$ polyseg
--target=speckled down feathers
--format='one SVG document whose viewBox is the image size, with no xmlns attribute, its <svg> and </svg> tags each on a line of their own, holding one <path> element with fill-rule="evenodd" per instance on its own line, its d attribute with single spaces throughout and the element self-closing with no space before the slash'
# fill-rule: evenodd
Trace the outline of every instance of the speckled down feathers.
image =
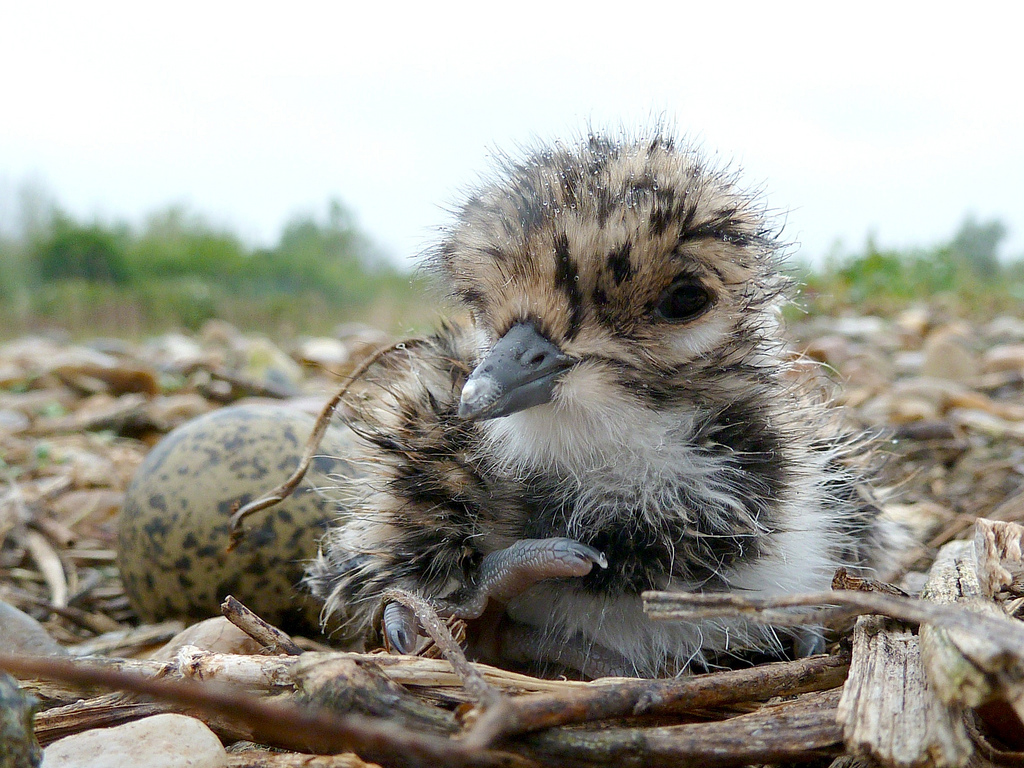
<svg viewBox="0 0 1024 768">
<path fill-rule="evenodd" d="M 569 537 L 602 550 L 610 565 L 579 579 L 545 581 L 507 605 L 507 617 L 535 632 L 534 661 L 559 663 L 559 648 L 623 659 L 622 668 L 582 667 L 584 673 L 666 674 L 743 650 L 783 651 L 778 633 L 737 622 L 654 624 L 643 617 L 639 595 L 644 589 L 731 590 L 766 594 L 826 588 L 836 565 L 869 569 L 887 537 L 857 465 L 870 464 L 868 443 L 844 433 L 837 414 L 791 366 L 776 310 L 789 288 L 778 267 L 779 243 L 759 199 L 741 190 L 733 176 L 709 166 L 695 150 L 659 133 L 643 139 L 592 136 L 578 145 L 558 145 L 502 167 L 500 179 L 469 198 L 431 257 L 431 265 L 471 318 L 386 357 L 373 371 L 354 428 L 363 438 L 367 479 L 351 488 L 350 518 L 327 537 L 307 580 L 330 612 L 366 630 L 386 586 L 402 586 L 438 600 L 466 585 L 484 556 L 523 538 Z M 514 324 L 529 322 L 575 361 L 556 386 L 551 402 L 489 421 L 467 422 L 456 415 L 462 383 L 479 360 Z M 684 321 L 664 317 L 659 301 L 682 280 L 709 296 L 706 308 Z"/>
</svg>

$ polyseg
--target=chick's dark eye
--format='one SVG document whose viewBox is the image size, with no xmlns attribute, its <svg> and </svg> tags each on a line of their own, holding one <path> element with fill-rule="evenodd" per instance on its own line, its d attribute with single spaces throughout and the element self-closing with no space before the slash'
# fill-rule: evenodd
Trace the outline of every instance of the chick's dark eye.
<svg viewBox="0 0 1024 768">
<path fill-rule="evenodd" d="M 674 282 L 660 297 L 655 308 L 656 315 L 665 320 L 675 322 L 688 320 L 696 317 L 704 312 L 712 304 L 712 297 L 709 291 L 691 278 Z"/>
</svg>

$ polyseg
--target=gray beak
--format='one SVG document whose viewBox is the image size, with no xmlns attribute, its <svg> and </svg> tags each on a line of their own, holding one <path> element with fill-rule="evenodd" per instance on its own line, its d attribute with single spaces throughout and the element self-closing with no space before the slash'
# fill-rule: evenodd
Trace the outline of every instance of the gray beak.
<svg viewBox="0 0 1024 768">
<path fill-rule="evenodd" d="M 531 323 L 521 323 L 512 327 L 494 346 L 469 376 L 463 388 L 458 415 L 466 420 L 489 419 L 507 415 L 550 401 L 555 383 L 574 361 L 540 334 Z"/>
</svg>

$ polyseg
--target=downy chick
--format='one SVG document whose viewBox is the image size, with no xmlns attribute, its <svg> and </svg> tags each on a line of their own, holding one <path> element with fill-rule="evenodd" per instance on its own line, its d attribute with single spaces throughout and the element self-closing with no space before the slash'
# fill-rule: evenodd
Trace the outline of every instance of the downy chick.
<svg viewBox="0 0 1024 768">
<path fill-rule="evenodd" d="M 365 632 L 381 617 L 381 590 L 394 586 L 418 592 L 447 613 L 471 619 L 471 650 L 487 660 L 549 671 L 656 676 L 704 666 L 726 654 L 750 651 L 782 654 L 785 632 L 732 620 L 667 623 L 647 620 L 639 596 L 645 590 L 734 591 L 753 596 L 826 589 L 835 568 L 872 569 L 891 539 L 859 471 L 871 447 L 843 431 L 836 412 L 793 371 L 777 313 L 790 284 L 779 272 L 780 240 L 759 199 L 739 186 L 733 175 L 708 164 L 695 149 L 658 131 L 641 139 L 592 135 L 578 144 L 557 144 L 518 161 L 504 160 L 497 179 L 470 196 L 430 257 L 430 266 L 470 318 L 388 355 L 368 373 L 369 387 L 352 427 L 362 436 L 368 475 L 349 500 L 346 520 L 327 537 L 307 579 L 327 611 Z M 400 651 L 413 647 L 416 627 L 408 612 L 394 605 L 383 613 L 383 631 Z"/>
</svg>

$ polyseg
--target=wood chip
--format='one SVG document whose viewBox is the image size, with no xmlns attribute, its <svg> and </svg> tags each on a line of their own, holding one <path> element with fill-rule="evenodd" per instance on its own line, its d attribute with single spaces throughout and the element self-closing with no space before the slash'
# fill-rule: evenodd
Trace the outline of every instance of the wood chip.
<svg viewBox="0 0 1024 768">
<path fill-rule="evenodd" d="M 918 636 L 904 626 L 877 616 L 861 616 L 854 630 L 852 665 L 837 712 L 848 748 L 857 754 L 871 757 L 892 768 L 915 768 L 964 766 L 974 751 L 963 721 L 964 708 L 946 705 L 929 688 L 922 663 Z"/>
</svg>

